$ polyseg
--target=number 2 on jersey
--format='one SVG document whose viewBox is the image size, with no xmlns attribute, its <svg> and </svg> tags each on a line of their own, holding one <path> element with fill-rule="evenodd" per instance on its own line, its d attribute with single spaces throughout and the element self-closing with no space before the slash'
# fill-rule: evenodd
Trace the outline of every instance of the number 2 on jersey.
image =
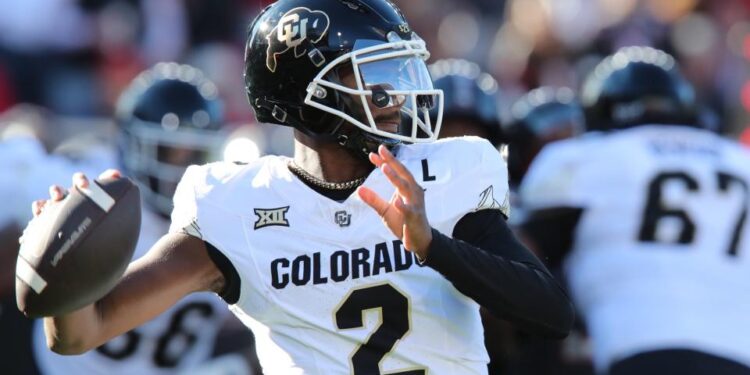
<svg viewBox="0 0 750 375">
<path fill-rule="evenodd" d="M 672 171 L 659 173 L 651 181 L 648 189 L 648 198 L 641 227 L 639 233 L 639 242 L 659 242 L 656 237 L 657 228 L 660 221 L 666 218 L 670 218 L 680 221 L 681 228 L 676 243 L 681 244 L 689 244 L 693 242 L 696 228 L 695 222 L 684 209 L 676 207 L 668 207 L 664 204 L 662 194 L 666 183 L 680 183 L 688 192 L 695 193 L 706 187 L 700 185 L 697 179 L 683 171 Z M 727 252 L 730 256 L 736 256 L 743 228 L 746 222 L 748 207 L 750 203 L 750 190 L 747 182 L 736 176 L 723 172 L 716 172 L 716 186 L 719 193 L 726 194 L 734 187 L 739 187 L 744 196 L 740 212 L 734 222 Z"/>
<path fill-rule="evenodd" d="M 335 322 L 339 330 L 359 328 L 364 327 L 363 312 L 370 309 L 380 309 L 381 324 L 371 334 L 368 339 L 355 350 L 351 357 L 351 364 L 354 375 L 375 375 L 380 374 L 379 364 L 383 359 L 393 348 L 398 340 L 404 337 L 410 329 L 409 308 L 409 299 L 389 283 L 352 290 L 335 312 Z M 423 369 L 413 369 L 404 371 L 389 373 L 389 375 L 423 375 L 427 372 Z"/>
</svg>

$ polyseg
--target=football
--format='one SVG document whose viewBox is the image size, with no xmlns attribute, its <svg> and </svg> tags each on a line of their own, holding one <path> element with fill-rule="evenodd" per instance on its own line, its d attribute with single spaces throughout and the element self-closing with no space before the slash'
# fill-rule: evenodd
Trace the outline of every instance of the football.
<svg viewBox="0 0 750 375">
<path fill-rule="evenodd" d="M 140 230 L 141 212 L 140 194 L 138 188 L 130 179 L 123 177 L 90 182 L 87 189 L 73 188 L 65 198 L 56 202 L 49 202 L 40 215 L 31 221 L 24 232 L 16 267 L 16 297 L 19 310 L 29 317 L 55 316 L 71 312 L 98 300 L 113 288 L 123 274 L 133 255 Z"/>
</svg>

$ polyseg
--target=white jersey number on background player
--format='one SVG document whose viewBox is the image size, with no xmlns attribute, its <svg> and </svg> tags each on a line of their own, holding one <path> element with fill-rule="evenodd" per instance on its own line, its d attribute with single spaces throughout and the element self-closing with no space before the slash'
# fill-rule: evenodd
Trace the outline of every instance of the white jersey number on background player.
<svg viewBox="0 0 750 375">
<path fill-rule="evenodd" d="M 574 299 L 584 316 L 594 342 L 595 363 L 602 369 L 615 360 L 646 350 L 661 348 L 690 348 L 726 356 L 750 366 L 750 299 L 741 297 L 750 293 L 750 262 L 747 215 L 750 204 L 750 152 L 735 143 L 703 130 L 674 126 L 643 126 L 609 133 L 592 133 L 578 139 L 555 143 L 544 149 L 532 166 L 521 188 L 522 202 L 532 211 L 567 207 L 584 209 L 575 231 L 573 244 L 564 266 Z"/>
</svg>

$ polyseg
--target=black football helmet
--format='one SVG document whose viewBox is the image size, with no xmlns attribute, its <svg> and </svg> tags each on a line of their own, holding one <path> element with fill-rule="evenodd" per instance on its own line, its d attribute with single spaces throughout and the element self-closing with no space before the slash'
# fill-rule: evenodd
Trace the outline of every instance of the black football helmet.
<svg viewBox="0 0 750 375">
<path fill-rule="evenodd" d="M 568 88 L 540 87 L 529 92 L 514 103 L 511 109 L 512 121 L 502 130 L 509 143 L 508 152 L 508 163 L 509 175 L 512 185 L 518 186 L 532 161 L 545 145 L 555 141 L 577 136 L 585 130 L 585 116 L 580 104 L 576 101 L 574 92 Z"/>
<path fill-rule="evenodd" d="M 665 52 L 649 47 L 632 46 L 622 48 L 599 63 L 586 79 L 582 90 L 581 99 L 587 118 L 587 126 L 589 130 L 606 130 L 624 128 L 644 124 L 670 124 L 698 126 L 695 110 L 696 104 L 694 91 L 691 85 L 681 74 L 674 58 Z"/>
<path fill-rule="evenodd" d="M 428 67 L 433 78 L 434 87 L 443 91 L 444 99 L 442 130 L 444 135 L 448 132 L 453 133 L 453 129 L 448 129 L 452 124 L 462 121 L 466 121 L 476 126 L 487 139 L 496 146 L 501 146 L 501 126 L 499 104 L 499 87 L 497 81 L 489 74 L 481 71 L 480 67 L 475 63 L 461 59 L 443 59 L 435 62 Z M 437 109 L 433 108 L 431 114 L 433 123 L 437 121 L 438 116 Z"/>
<path fill-rule="evenodd" d="M 136 77 L 121 95 L 117 104 L 115 117 L 120 129 L 119 146 L 120 161 L 125 174 L 137 182 L 147 203 L 163 215 L 169 215 L 172 208 L 172 197 L 177 184 L 188 165 L 205 163 L 211 160 L 220 159 L 218 154 L 225 138 L 223 127 L 223 104 L 219 98 L 216 86 L 204 77 L 202 72 L 190 66 L 173 63 L 160 63 Z"/>
<path fill-rule="evenodd" d="M 424 61 L 430 56 L 425 44 L 410 28 L 400 10 L 390 0 L 279 0 L 262 11 L 251 24 L 245 51 L 245 80 L 247 96 L 259 121 L 291 126 L 317 139 L 336 142 L 360 155 L 365 155 L 380 143 L 392 146 L 402 142 L 428 142 L 437 138 L 441 119 L 432 124 L 428 115 L 429 109 L 436 103 L 442 108 L 442 92 L 434 89 Z M 381 119 L 372 109 L 391 110 L 392 121 L 400 124 L 397 131 L 387 131 L 376 126 Z M 344 85 L 343 78 L 353 76 L 354 84 Z M 400 122 L 394 117 L 408 118 Z"/>
</svg>

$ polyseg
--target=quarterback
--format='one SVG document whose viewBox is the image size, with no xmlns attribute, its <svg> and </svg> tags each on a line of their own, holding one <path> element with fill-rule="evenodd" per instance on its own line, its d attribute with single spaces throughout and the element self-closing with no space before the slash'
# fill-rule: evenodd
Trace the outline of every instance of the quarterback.
<svg viewBox="0 0 750 375">
<path fill-rule="evenodd" d="M 566 336 L 574 316 L 568 297 L 540 261 L 514 238 L 506 223 L 508 183 L 505 163 L 492 145 L 476 137 L 435 141 L 441 124 L 430 122 L 429 108 L 442 105 L 442 92 L 434 89 L 424 61 L 430 56 L 423 41 L 410 29 L 401 12 L 388 0 L 281 0 L 267 7 L 250 26 L 245 57 L 246 94 L 260 122 L 295 127 L 295 157 L 268 156 L 250 164 L 216 163 L 188 168 L 175 192 L 170 233 L 161 238 L 144 257 L 131 264 L 120 284 L 98 302 L 69 315 L 44 318 L 48 344 L 55 352 L 82 353 L 162 312 L 189 292 L 215 291 L 229 304 L 229 308 L 256 334 L 258 354 L 266 374 L 486 374 L 488 357 L 484 348 L 479 306 L 529 332 L 554 337 Z M 85 177 L 78 175 L 75 184 L 87 185 Z"/>
</svg>

